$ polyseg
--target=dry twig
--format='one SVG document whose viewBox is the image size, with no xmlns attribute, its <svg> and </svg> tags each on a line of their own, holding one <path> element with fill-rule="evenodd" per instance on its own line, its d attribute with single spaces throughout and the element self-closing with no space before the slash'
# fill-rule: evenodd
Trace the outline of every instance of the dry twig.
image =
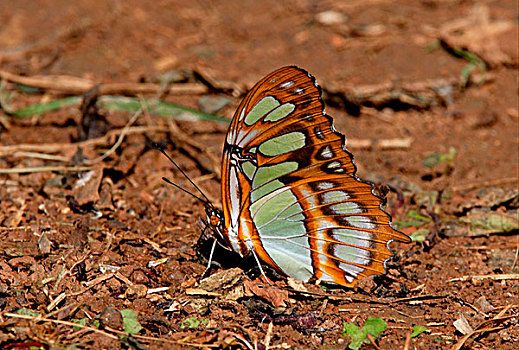
<svg viewBox="0 0 519 350">
<path fill-rule="evenodd" d="M 272 337 L 273 326 L 273 322 L 271 321 L 268 326 L 266 335 L 265 336 L 263 344 L 266 350 L 268 350 L 270 346 L 271 337 Z"/>
<path fill-rule="evenodd" d="M 376 140 L 370 139 L 346 139 L 346 147 L 353 149 L 375 149 L 382 150 L 405 149 L 410 149 L 413 141 L 412 136 L 407 138 L 383 139 Z"/>
<path fill-rule="evenodd" d="M 421 295 L 413 297 L 404 298 L 398 299 L 391 301 L 391 303 L 400 303 L 413 301 L 426 300 L 443 299 L 447 298 L 450 294 L 445 294 L 443 295 Z"/>
<path fill-rule="evenodd" d="M 375 341 L 375 340 L 371 334 L 369 333 L 368 332 L 367 337 L 371 343 L 377 350 L 381 350 L 381 349 Z"/>
<path fill-rule="evenodd" d="M 453 346 L 452 345 L 451 350 L 460 350 L 464 345 L 467 340 L 474 335 L 481 333 L 496 331 L 500 330 L 504 328 L 501 324 L 510 319 L 516 317 L 515 315 L 507 316 L 505 318 L 504 314 L 511 308 L 516 305 L 507 305 L 500 313 L 493 318 L 489 320 L 483 321 L 475 330 L 464 336 Z M 499 326 L 492 327 L 492 325 L 497 325 Z"/>
<path fill-rule="evenodd" d="M 517 184 L 519 181 L 516 176 L 512 178 L 508 178 L 494 179 L 491 180 L 474 183 L 465 184 L 457 186 L 452 187 L 452 191 L 455 192 L 463 191 L 467 190 L 471 190 L 479 188 L 495 186 L 511 184 Z"/>
<path fill-rule="evenodd" d="M 25 315 L 12 313 L 3 313 L 3 317 L 8 317 L 28 320 L 34 322 L 46 322 L 65 325 L 67 326 L 80 328 L 84 329 L 88 329 L 88 330 L 108 337 L 114 339 L 118 340 L 118 337 L 108 333 L 104 331 L 93 327 L 81 325 L 82 324 L 67 321 L 52 319 L 42 317 L 38 316 Z"/>
<path fill-rule="evenodd" d="M 200 81 L 205 84 L 211 89 L 219 91 L 228 92 L 230 91 L 233 97 L 238 97 L 245 93 L 246 89 L 238 84 L 234 82 L 230 81 L 226 81 L 216 78 L 213 73 L 206 68 L 199 66 L 194 71 Z"/>
<path fill-rule="evenodd" d="M 88 171 L 92 169 L 91 167 L 83 166 L 44 166 L 40 167 L 34 167 L 18 168 L 0 169 L 0 174 L 13 174 L 26 173 L 47 172 L 54 172 L 52 171 L 61 172 L 77 172 Z"/>
<path fill-rule="evenodd" d="M 450 282 L 466 281 L 475 280 L 483 280 L 487 279 L 496 280 L 519 280 L 519 274 L 501 274 L 497 275 L 480 275 L 464 276 L 459 278 L 455 278 L 448 281 Z"/>
<path fill-rule="evenodd" d="M 15 83 L 38 88 L 45 90 L 49 90 L 61 93 L 77 95 L 85 93 L 99 85 L 98 96 L 107 95 L 127 95 L 150 94 L 159 94 L 162 90 L 161 84 L 147 83 L 113 83 L 99 84 L 91 80 L 77 77 L 60 75 L 58 76 L 37 76 L 27 77 L 14 74 L 6 71 L 0 70 L 0 79 Z M 169 85 L 165 92 L 171 95 L 204 94 L 210 91 L 208 87 L 199 83 L 183 83 L 181 84 L 173 84 Z"/>
<path fill-rule="evenodd" d="M 411 336 L 413 332 L 411 330 L 406 336 L 406 337 L 403 350 L 409 350 L 411 342 Z"/>
<path fill-rule="evenodd" d="M 112 138 L 122 133 L 123 129 L 115 129 L 110 131 L 102 137 L 97 138 L 75 143 L 58 143 L 36 144 L 21 144 L 5 146 L 0 146 L 0 156 L 8 156 L 16 152 L 41 152 L 52 153 L 65 152 L 72 149 L 82 148 L 106 144 Z M 136 134 L 140 134 L 150 132 L 165 132 L 169 130 L 168 128 L 161 126 L 138 126 L 136 127 L 129 127 L 125 135 Z"/>
</svg>

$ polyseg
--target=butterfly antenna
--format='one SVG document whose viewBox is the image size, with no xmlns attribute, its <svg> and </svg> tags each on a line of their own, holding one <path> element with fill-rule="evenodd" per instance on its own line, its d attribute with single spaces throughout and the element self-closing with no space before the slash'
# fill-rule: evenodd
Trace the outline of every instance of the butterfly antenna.
<svg viewBox="0 0 519 350">
<path fill-rule="evenodd" d="M 167 178 L 166 177 L 162 177 L 162 180 L 169 184 L 186 193 L 190 195 L 203 203 L 212 207 L 212 204 L 206 200 L 203 199 L 190 192 L 176 184 L 171 181 Z"/>
<path fill-rule="evenodd" d="M 165 152 L 163 148 L 156 144 L 154 146 L 173 164 L 190 183 L 199 191 L 205 200 L 182 188 L 176 184 L 172 182 L 166 178 L 161 178 L 169 184 L 174 186 L 179 189 L 187 193 L 201 201 L 205 204 L 209 205 L 210 207 L 214 207 L 209 199 L 202 191 L 190 178 L 180 167 L 169 155 Z"/>
</svg>

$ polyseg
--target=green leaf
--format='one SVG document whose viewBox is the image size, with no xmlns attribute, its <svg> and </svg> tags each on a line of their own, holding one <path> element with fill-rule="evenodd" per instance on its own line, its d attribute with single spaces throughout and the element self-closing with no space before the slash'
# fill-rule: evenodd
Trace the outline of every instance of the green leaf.
<svg viewBox="0 0 519 350">
<path fill-rule="evenodd" d="M 430 232 L 430 230 L 425 228 L 421 228 L 416 231 L 412 233 L 411 233 L 410 237 L 413 242 L 424 242 L 427 236 Z"/>
<path fill-rule="evenodd" d="M 435 166 L 440 163 L 440 154 L 437 152 L 433 152 L 424 157 L 423 161 L 422 161 L 424 166 L 427 167 L 431 168 Z"/>
<path fill-rule="evenodd" d="M 348 348 L 351 349 L 355 350 L 360 348 L 367 335 L 367 333 L 363 330 L 362 330 L 356 325 L 352 323 L 344 323 L 343 328 L 343 336 L 349 336 L 350 340 L 350 344 L 349 344 Z"/>
<path fill-rule="evenodd" d="M 444 154 L 442 154 L 442 161 L 447 161 L 449 164 L 453 162 L 457 154 L 457 151 L 455 147 L 449 147 L 448 153 Z"/>
<path fill-rule="evenodd" d="M 15 84 L 15 87 L 23 93 L 32 94 L 40 93 L 41 91 L 39 88 L 31 86 L 20 84 Z"/>
<path fill-rule="evenodd" d="M 81 319 L 72 319 L 71 321 L 74 323 L 79 324 L 86 327 L 88 318 L 83 318 Z M 73 328 L 74 330 L 78 330 L 82 328 L 74 326 Z"/>
<path fill-rule="evenodd" d="M 437 165 L 447 161 L 449 165 L 453 161 L 457 154 L 457 152 L 456 148 L 452 147 L 450 147 L 447 153 L 443 154 L 438 152 L 434 152 L 430 153 L 424 157 L 423 161 L 422 161 L 424 166 L 427 167 L 432 168 Z"/>
<path fill-rule="evenodd" d="M 369 317 L 365 322 L 361 330 L 356 324 L 350 323 L 344 323 L 343 328 L 343 336 L 349 336 L 350 340 L 349 349 L 356 350 L 360 348 L 364 342 L 367 342 L 366 338 L 368 334 L 372 334 L 373 338 L 377 338 L 387 327 L 387 323 L 379 317 Z"/>
<path fill-rule="evenodd" d="M 188 328 L 189 329 L 193 328 L 197 328 L 201 325 L 204 325 L 208 323 L 210 321 L 207 319 L 199 319 L 198 317 L 194 316 L 186 318 L 182 321 L 181 326 L 182 329 Z"/>
<path fill-rule="evenodd" d="M 401 229 L 411 227 L 419 227 L 423 225 L 425 223 L 424 222 L 416 220 L 394 220 L 396 221 L 392 221 L 392 222 L 395 226 L 397 229 Z"/>
<path fill-rule="evenodd" d="M 124 331 L 129 334 L 136 334 L 143 328 L 138 321 L 138 313 L 133 310 L 129 309 L 121 310 L 121 314 L 123 318 L 123 323 Z"/>
<path fill-rule="evenodd" d="M 382 332 L 386 330 L 387 324 L 382 318 L 378 317 L 370 317 L 365 321 L 363 329 L 365 329 L 367 333 L 372 334 L 373 338 L 377 338 Z"/>
<path fill-rule="evenodd" d="M 417 337 L 417 336 L 426 331 L 428 331 L 427 327 L 419 325 L 415 325 L 414 327 L 413 325 L 411 336 L 409 337 L 413 338 Z"/>
<path fill-rule="evenodd" d="M 21 308 L 15 311 L 16 314 L 32 316 L 39 316 L 39 313 L 37 313 L 29 309 L 23 308 Z"/>
<path fill-rule="evenodd" d="M 430 222 L 432 219 L 430 217 L 422 215 L 418 211 L 414 210 L 409 210 L 407 214 L 406 215 L 410 218 L 411 218 L 427 222 Z"/>
</svg>

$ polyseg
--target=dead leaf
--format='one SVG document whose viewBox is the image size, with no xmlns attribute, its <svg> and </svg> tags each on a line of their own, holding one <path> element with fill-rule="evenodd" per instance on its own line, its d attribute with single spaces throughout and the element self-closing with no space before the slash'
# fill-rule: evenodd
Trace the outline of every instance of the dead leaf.
<svg viewBox="0 0 519 350">
<path fill-rule="evenodd" d="M 206 278 L 201 281 L 198 287 L 199 290 L 204 290 L 208 292 L 216 292 L 222 295 L 222 298 L 228 300 L 236 300 L 243 297 L 243 284 L 247 279 L 247 277 L 241 268 L 233 268 L 221 271 Z"/>
<path fill-rule="evenodd" d="M 146 296 L 147 294 L 147 287 L 141 284 L 132 284 L 134 285 L 129 285 L 125 292 L 125 297 L 130 300 L 142 298 Z"/>
<path fill-rule="evenodd" d="M 519 229 L 519 217 L 517 211 L 510 211 L 506 212 L 483 212 L 475 213 L 461 219 L 461 221 L 469 225 L 468 230 L 468 235 L 473 236 L 484 235 L 494 233 L 502 233 L 511 232 Z"/>
<path fill-rule="evenodd" d="M 483 321 L 476 329 L 465 335 L 453 346 L 452 345 L 451 350 L 458 350 L 462 349 L 466 341 L 472 336 L 476 334 L 488 332 L 498 331 L 504 328 L 502 324 L 511 319 L 515 318 L 515 315 L 507 316 L 503 315 L 511 308 L 516 305 L 509 304 L 495 317 L 492 319 Z"/>
<path fill-rule="evenodd" d="M 461 333 L 465 335 L 472 333 L 474 330 L 470 325 L 462 313 L 460 316 L 457 320 L 453 322 L 454 327 Z"/>
<path fill-rule="evenodd" d="M 475 237 L 480 236 L 484 236 L 497 233 L 505 233 L 512 232 L 519 229 L 519 215 L 517 210 L 512 210 L 504 212 L 474 210 L 468 215 L 457 220 L 449 221 L 442 224 L 441 232 L 447 236 L 451 237 L 470 236 Z"/>
<path fill-rule="evenodd" d="M 517 26 L 511 21 L 503 19 L 499 19 L 493 20 L 490 16 L 490 12 L 488 6 L 477 2 L 468 16 L 454 20 L 445 24 L 440 28 L 439 37 L 444 43 L 453 48 L 462 48 L 474 53 L 480 57 L 492 67 L 514 64 L 518 57 L 513 57 L 505 52 L 506 45 L 511 45 L 505 39 L 505 35 L 501 39 L 501 35 L 517 30 Z M 517 40 L 514 44 L 516 52 Z"/>
<path fill-rule="evenodd" d="M 113 181 L 108 177 L 106 177 L 102 179 L 101 185 L 99 190 L 99 194 L 100 198 L 98 203 L 97 206 L 99 209 L 105 209 L 112 210 L 114 209 L 113 202 L 113 196 L 112 198 L 114 183 L 113 185 Z"/>
<path fill-rule="evenodd" d="M 155 60 L 153 63 L 154 70 L 161 72 L 169 70 L 173 68 L 177 65 L 179 60 L 177 56 L 173 55 L 168 55 L 170 56 L 165 56 Z"/>
<path fill-rule="evenodd" d="M 24 256 L 15 258 L 9 260 L 8 263 L 11 267 L 20 269 L 26 267 L 24 268 L 29 268 L 32 266 L 36 265 L 36 261 L 33 257 L 29 256 Z"/>
<path fill-rule="evenodd" d="M 305 292 L 309 292 L 307 288 L 305 287 L 303 282 L 295 280 L 294 278 L 288 277 L 287 280 L 287 284 L 295 290 L 298 291 Z"/>
<path fill-rule="evenodd" d="M 245 292 L 245 296 L 256 296 L 264 299 L 271 303 L 275 308 L 283 307 L 287 307 L 286 303 L 289 299 L 288 291 L 274 286 L 266 285 L 257 283 L 250 281 L 245 281 L 244 284 Z"/>
<path fill-rule="evenodd" d="M 88 203 L 97 202 L 99 199 L 99 195 L 98 190 L 102 179 L 103 171 L 101 167 L 95 169 L 85 173 L 82 176 L 76 183 L 74 187 L 74 197 L 80 206 L 84 205 Z"/>
<path fill-rule="evenodd" d="M 46 233 L 44 232 L 43 232 L 38 242 L 38 244 L 40 251 L 42 254 L 46 254 L 50 253 L 51 249 L 51 243 L 52 243 L 48 238 Z"/>
<path fill-rule="evenodd" d="M 493 310 L 494 310 L 494 306 L 493 306 L 489 303 L 485 297 L 486 296 L 482 296 L 475 301 L 475 305 L 479 307 L 480 311 L 484 312 L 482 313 L 487 313 Z"/>
<path fill-rule="evenodd" d="M 220 293 L 207 291 L 203 289 L 197 288 L 187 288 L 185 291 L 186 295 L 205 296 L 216 297 L 220 297 L 223 295 Z"/>
</svg>

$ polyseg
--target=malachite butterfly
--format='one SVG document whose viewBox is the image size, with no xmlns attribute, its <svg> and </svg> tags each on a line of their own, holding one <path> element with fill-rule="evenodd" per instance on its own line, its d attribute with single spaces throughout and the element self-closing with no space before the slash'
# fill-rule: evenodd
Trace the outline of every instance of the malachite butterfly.
<svg viewBox="0 0 519 350">
<path fill-rule="evenodd" d="M 216 242 L 243 257 L 253 255 L 263 273 L 259 259 L 284 275 L 302 281 L 318 281 L 350 287 L 365 276 L 384 274 L 387 261 L 393 256 L 388 246 L 391 241 L 409 242 L 409 237 L 392 228 L 390 216 L 381 208 L 382 200 L 373 193 L 373 186 L 358 179 L 352 154 L 344 147 L 344 136 L 335 130 L 331 117 L 325 114 L 320 88 L 310 74 L 298 67 L 290 66 L 281 68 L 267 75 L 251 89 L 239 106 L 233 118 L 225 140 L 222 167 L 222 196 L 223 210 L 218 210 L 210 204 L 206 205 L 207 220 Z"/>
</svg>

